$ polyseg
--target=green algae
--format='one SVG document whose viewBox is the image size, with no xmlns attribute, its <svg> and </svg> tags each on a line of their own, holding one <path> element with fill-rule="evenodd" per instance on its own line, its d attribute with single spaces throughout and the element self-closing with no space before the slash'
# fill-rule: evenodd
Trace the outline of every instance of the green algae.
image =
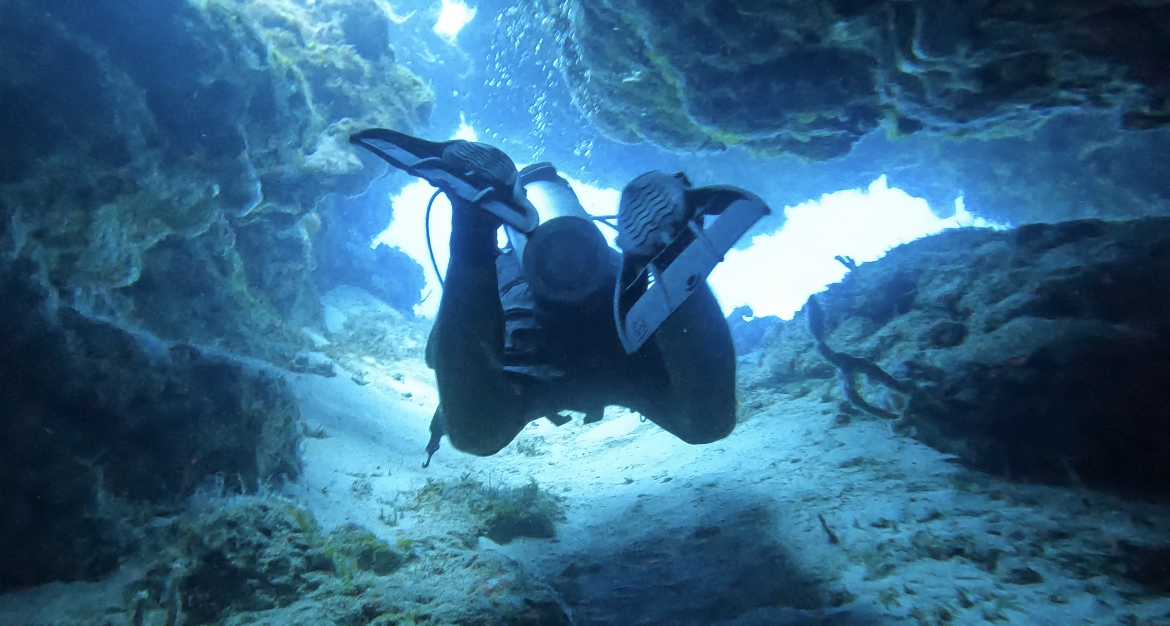
<svg viewBox="0 0 1170 626">
<path fill-rule="evenodd" d="M 3 161 L 20 164 L 19 175 L 0 180 L 0 218 L 10 231 L 0 241 L 6 257 L 35 259 L 52 287 L 91 304 L 99 312 L 132 322 L 165 338 L 215 344 L 278 361 L 305 341 L 291 330 L 319 316 L 313 270 L 315 230 L 299 219 L 329 220 L 330 194 L 360 192 L 376 172 L 366 172 L 346 140 L 351 130 L 374 125 L 411 131 L 426 123 L 435 96 L 423 80 L 395 63 L 392 51 L 368 60 L 346 40 L 341 15 L 357 10 L 365 20 L 387 19 L 380 5 L 349 0 L 322 1 L 306 6 L 286 0 L 207 0 L 170 6 L 154 15 L 150 37 L 141 37 L 132 11 L 97 3 L 88 22 L 69 12 L 41 14 L 30 2 L 15 2 L 1 28 L 0 58 L 24 59 L 23 42 L 36 41 L 50 64 L 0 64 L 0 92 L 40 94 L 37 108 L 70 121 L 63 132 L 40 118 L 8 118 L 9 127 L 27 127 L 26 140 L 3 147 Z M 60 75 L 74 76 L 67 101 L 54 81 Z M 267 339 L 287 347 L 271 350 L 262 347 Z M 143 276 L 152 277 L 149 290 L 138 284 Z M 35 65 L 48 71 L 29 74 L 23 69 Z M 207 311 L 190 319 L 192 297 L 195 309 Z"/>
</svg>

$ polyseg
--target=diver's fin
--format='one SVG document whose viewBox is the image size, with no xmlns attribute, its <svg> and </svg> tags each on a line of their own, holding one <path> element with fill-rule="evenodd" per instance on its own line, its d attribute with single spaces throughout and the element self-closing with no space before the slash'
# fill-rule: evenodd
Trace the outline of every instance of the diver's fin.
<svg viewBox="0 0 1170 626">
<path fill-rule="evenodd" d="M 350 142 L 365 148 L 391 165 L 423 179 L 447 193 L 453 200 L 458 199 L 486 210 L 504 223 L 524 233 L 531 233 L 540 222 L 536 211 L 524 194 L 514 162 L 502 151 L 490 145 L 464 141 L 432 142 L 387 129 L 368 129 L 350 136 Z"/>
<path fill-rule="evenodd" d="M 619 234 L 618 243 L 623 249 L 622 266 L 615 289 L 614 311 L 619 337 L 628 354 L 637 351 L 673 312 L 690 296 L 741 237 L 770 210 L 758 196 L 741 189 L 725 185 L 691 188 L 683 178 L 652 172 L 635 179 L 624 191 L 618 219 Z M 717 216 L 709 225 L 703 226 L 706 215 Z"/>
</svg>

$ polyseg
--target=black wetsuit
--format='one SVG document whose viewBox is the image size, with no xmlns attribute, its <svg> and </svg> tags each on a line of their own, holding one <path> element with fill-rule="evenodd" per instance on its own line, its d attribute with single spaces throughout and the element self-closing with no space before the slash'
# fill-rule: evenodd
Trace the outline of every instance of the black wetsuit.
<svg viewBox="0 0 1170 626">
<path fill-rule="evenodd" d="M 600 418 L 600 410 L 609 404 L 631 408 L 691 445 L 707 443 L 726 437 L 736 425 L 735 354 L 729 327 L 710 288 L 703 282 L 638 351 L 627 355 L 618 337 L 614 319 L 613 291 L 604 291 L 570 306 L 536 301 L 530 297 L 512 252 L 500 253 L 496 245 L 496 224 L 483 211 L 457 202 L 453 212 L 451 251 L 442 298 L 427 349 L 428 364 L 435 370 L 442 407 L 436 418 L 455 448 L 478 455 L 491 455 L 504 448 L 530 421 L 569 410 Z M 614 281 L 621 255 L 613 251 Z"/>
</svg>

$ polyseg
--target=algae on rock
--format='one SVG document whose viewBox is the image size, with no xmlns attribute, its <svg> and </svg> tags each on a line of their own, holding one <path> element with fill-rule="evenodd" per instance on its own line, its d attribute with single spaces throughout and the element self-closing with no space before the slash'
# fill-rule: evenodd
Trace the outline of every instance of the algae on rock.
<svg viewBox="0 0 1170 626">
<path fill-rule="evenodd" d="M 862 265 L 817 297 L 824 310 L 826 337 L 836 349 L 884 366 L 908 391 L 902 399 L 872 381 L 862 394 L 887 412 L 901 415 L 897 428 L 977 469 L 1023 479 L 1164 494 L 1170 472 L 1163 450 L 1170 445 L 1170 422 L 1165 418 L 1170 396 L 1162 382 L 1170 373 L 1170 339 L 1165 328 L 1170 302 L 1162 286 L 1170 273 L 1170 221 L 1163 217 L 1117 223 L 1087 220 L 1050 225 L 1036 224 L 1005 232 L 971 229 L 952 230 L 900 246 L 878 261 Z M 801 326 L 810 312 L 806 307 L 793 322 L 781 323 L 765 340 L 765 359 L 773 386 L 797 395 L 820 389 L 828 400 L 838 400 L 827 384 L 834 370 L 812 353 L 813 342 Z"/>
<path fill-rule="evenodd" d="M 166 338 L 209 344 L 221 336 L 252 335 L 254 340 L 238 342 L 249 354 L 271 358 L 249 347 L 280 322 L 298 326 L 319 316 L 313 274 L 314 234 L 295 226 L 305 215 L 329 223 L 330 195 L 360 193 L 378 172 L 365 171 L 345 140 L 352 129 L 374 125 L 411 131 L 426 122 L 434 96 L 423 81 L 395 63 L 392 51 L 368 59 L 347 41 L 342 16 L 365 8 L 367 20 L 388 19 L 371 3 L 340 0 L 309 5 L 279 0 L 68 2 L 44 8 L 26 0 L 11 1 L 0 29 L 0 80 L 6 114 L 1 122 L 0 218 L 7 227 L 0 244 L 6 257 L 36 260 L 55 289 L 86 310 L 138 324 Z M 224 304 L 199 324 L 186 327 L 182 303 L 190 301 L 193 284 L 199 285 L 199 297 Z M 143 275 L 168 271 L 148 265 L 162 257 L 187 268 L 187 280 L 155 281 L 149 290 L 135 286 Z M 217 268 L 209 259 L 217 254 L 233 269 Z M 293 341 L 288 333 L 275 333 L 278 343 Z M 151 254 L 165 240 L 167 255 Z"/>
<path fill-rule="evenodd" d="M 562 499 L 544 490 L 534 480 L 523 486 L 492 486 L 466 475 L 459 481 L 429 481 L 415 496 L 415 508 L 425 512 L 438 513 L 454 533 L 465 537 L 468 542 L 473 542 L 475 537 L 483 536 L 499 544 L 506 544 L 519 537 L 550 539 L 556 536 L 555 523 L 564 520 Z"/>
<path fill-rule="evenodd" d="M 964 3 L 951 0 L 909 0 L 901 2 L 755 0 L 617 3 L 610 0 L 532 1 L 560 46 L 563 73 L 584 113 L 616 141 L 650 141 L 669 149 L 696 150 L 739 144 L 767 153 L 789 153 L 818 161 L 843 156 L 864 136 L 882 127 L 893 136 L 928 130 L 956 136 L 981 137 L 1027 135 L 1053 113 L 1064 108 L 1116 109 L 1127 128 L 1148 129 L 1170 123 L 1165 103 L 1167 76 L 1158 70 L 1170 56 L 1163 37 L 1170 15 L 1165 7 L 1141 1 L 1064 3 Z"/>
<path fill-rule="evenodd" d="M 69 307 L 48 308 L 50 287 L 36 281 L 33 263 L 21 260 L 12 267 L 0 266 L 0 311 L 5 349 L 0 355 L 0 397 L 11 416 L 0 423 L 0 505 L 8 512 L 0 548 L 9 558 L 0 563 L 0 589 L 64 580 L 92 579 L 106 575 L 135 547 L 134 529 L 145 522 L 122 510 L 147 508 L 164 511 L 179 505 L 208 475 L 218 475 L 230 490 L 254 493 L 263 484 L 296 478 L 300 471 L 296 425 L 301 413 L 285 381 L 270 371 L 217 354 L 208 354 L 188 344 L 163 342 L 150 335 L 86 316 Z"/>
</svg>

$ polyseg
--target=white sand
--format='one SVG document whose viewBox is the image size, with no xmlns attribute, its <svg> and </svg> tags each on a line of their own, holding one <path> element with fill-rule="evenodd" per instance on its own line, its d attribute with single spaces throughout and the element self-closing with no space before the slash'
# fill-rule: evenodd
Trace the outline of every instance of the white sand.
<svg viewBox="0 0 1170 626">
<path fill-rule="evenodd" d="M 496 457 L 479 458 L 454 451 L 446 442 L 429 469 L 421 468 L 429 418 L 438 399 L 426 368 L 415 362 L 398 365 L 404 380 L 358 387 L 345 375 L 332 379 L 304 376 L 294 380 L 307 423 L 324 428 L 329 437 L 305 441 L 306 468 L 299 494 L 326 525 L 355 521 L 386 537 L 414 537 L 443 532 L 446 525 L 387 503 L 402 503 L 429 479 L 455 479 L 469 474 L 484 482 L 518 485 L 533 481 L 566 499 L 567 517 L 554 540 L 521 539 L 502 547 L 481 538 L 480 549 L 501 552 L 549 579 L 577 577 L 574 595 L 578 623 L 610 623 L 615 606 L 648 606 L 645 618 L 665 610 L 650 605 L 664 597 L 703 606 L 737 602 L 744 611 L 763 602 L 807 608 L 802 597 L 834 595 L 872 623 L 920 623 L 1109 624 L 1170 614 L 1170 600 L 1144 596 L 1138 587 L 1101 576 L 1074 573 L 1075 563 L 1094 563 L 1121 554 L 1121 544 L 1165 545 L 1170 534 L 1170 511 L 1075 489 L 1013 484 L 965 470 L 936 451 L 892 433 L 883 422 L 862 420 L 835 427 L 833 406 L 811 398 L 783 401 L 748 419 L 726 440 L 706 446 L 688 446 L 634 415 L 611 409 L 605 421 L 593 426 L 534 424 Z M 396 526 L 378 520 L 398 511 Z M 373 490 L 353 488 L 363 475 Z M 782 623 L 777 612 L 757 623 Z M 779 579 L 781 587 L 768 587 L 760 578 Z M 736 580 L 739 571 L 752 575 L 752 581 Z M 838 540 L 832 544 L 819 517 Z M 575 573 L 592 565 L 597 575 Z M 805 589 L 786 598 L 783 589 Z"/>
</svg>

